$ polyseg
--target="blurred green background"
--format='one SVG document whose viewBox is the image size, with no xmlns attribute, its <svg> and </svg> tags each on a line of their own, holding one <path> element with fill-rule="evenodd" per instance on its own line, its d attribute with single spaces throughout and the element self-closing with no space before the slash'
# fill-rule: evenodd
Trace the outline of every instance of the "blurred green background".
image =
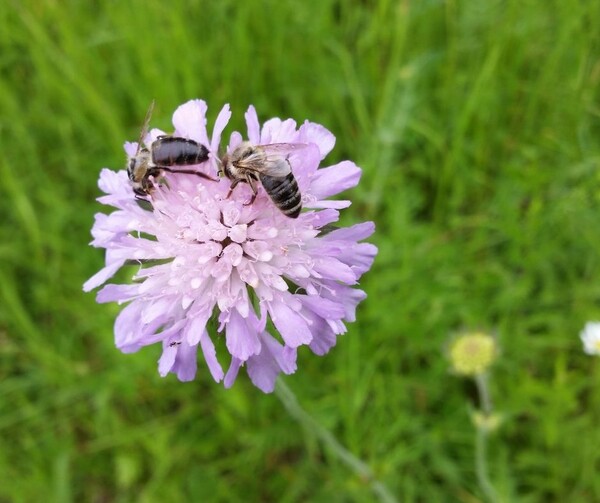
<svg viewBox="0 0 600 503">
<path fill-rule="evenodd" d="M 94 212 L 107 211 L 96 202 L 99 169 L 124 167 L 123 141 L 136 139 L 149 102 L 157 99 L 153 125 L 169 130 L 172 110 L 192 97 L 208 100 L 210 121 L 225 102 L 235 111 L 227 133 L 244 128 L 243 113 L 251 102 L 262 120 L 276 115 L 325 124 L 338 138 L 327 165 L 349 157 L 365 169 L 361 185 L 349 194 L 355 204 L 344 212 L 344 223 L 375 219 L 380 256 L 361 284 L 370 296 L 360 307 L 357 321 L 325 358 L 301 350 L 297 374 L 284 378 L 304 408 L 370 467 L 402 502 L 485 502 L 475 476 L 470 410 L 477 405 L 474 385 L 451 374 L 443 351 L 452 333 L 477 328 L 496 332 L 503 351 L 490 380 L 493 399 L 505 422 L 490 440 L 490 475 L 503 502 L 600 502 L 600 359 L 584 355 L 578 333 L 588 319 L 600 319 L 600 172 L 600 2 L 578 0 L 399 1 L 383 0 L 147 1 L 5 0 L 0 13 L 0 502 L 258 501 L 263 502 L 374 502 L 369 484 L 349 471 L 311 432 L 291 419 L 275 395 L 262 395 L 243 372 L 231 391 L 214 383 L 202 365 L 196 381 L 186 384 L 157 376 L 158 345 L 127 356 L 114 349 L 112 327 L 119 306 L 98 304 L 80 286 L 103 265 L 103 252 L 88 246 Z"/>
</svg>

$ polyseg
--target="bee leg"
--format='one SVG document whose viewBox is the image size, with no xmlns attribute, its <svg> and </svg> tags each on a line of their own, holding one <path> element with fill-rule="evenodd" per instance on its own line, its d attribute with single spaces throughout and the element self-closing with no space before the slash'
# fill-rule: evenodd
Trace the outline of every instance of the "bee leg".
<svg viewBox="0 0 600 503">
<path fill-rule="evenodd" d="M 137 194 L 136 192 L 135 198 L 136 202 L 141 209 L 148 211 L 153 211 L 153 204 L 152 204 L 150 196 L 147 194 L 141 195 L 143 194 Z"/>
<path fill-rule="evenodd" d="M 166 167 L 161 166 L 161 169 L 168 172 L 173 173 L 189 174 L 198 176 L 205 179 L 217 182 L 218 180 L 213 178 L 210 176 L 204 173 L 199 171 L 189 170 L 182 170 L 178 169 L 176 170 Z"/>
<path fill-rule="evenodd" d="M 226 197 L 227 200 L 231 195 L 234 189 L 239 183 L 243 181 L 242 179 L 236 179 L 231 183 L 230 188 Z"/>
<path fill-rule="evenodd" d="M 253 194 L 250 200 L 244 203 L 244 206 L 248 206 L 252 204 L 255 200 L 257 196 L 257 190 L 255 184 L 252 179 L 253 178 L 247 177 L 246 181 L 249 185 L 252 190 Z"/>
</svg>

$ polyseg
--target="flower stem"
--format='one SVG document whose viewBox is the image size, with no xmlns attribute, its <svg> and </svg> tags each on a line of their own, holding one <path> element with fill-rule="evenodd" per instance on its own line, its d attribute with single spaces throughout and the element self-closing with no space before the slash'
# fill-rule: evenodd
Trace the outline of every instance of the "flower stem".
<svg viewBox="0 0 600 503">
<path fill-rule="evenodd" d="M 279 378 L 276 385 L 275 393 L 291 416 L 297 421 L 314 433 L 317 438 L 323 442 L 338 458 L 343 463 L 362 479 L 369 483 L 374 493 L 378 496 L 380 501 L 386 503 L 397 503 L 398 501 L 384 484 L 375 478 L 374 474 L 370 467 L 364 462 L 355 456 L 343 446 L 338 441 L 329 431 L 322 426 L 300 406 L 292 390 Z"/>
<path fill-rule="evenodd" d="M 487 421 L 491 415 L 493 408 L 489 391 L 487 375 L 483 373 L 475 375 L 475 381 L 477 386 L 479 397 L 481 410 L 483 414 L 483 421 L 475 421 L 476 427 L 475 456 L 477 479 L 482 491 L 491 503 L 497 503 L 499 500 L 497 493 L 489 477 L 489 470 L 487 462 L 487 442 L 489 431 Z"/>
<path fill-rule="evenodd" d="M 480 373 L 475 375 L 475 380 L 478 392 L 480 402 L 480 406 L 482 411 L 484 415 L 489 416 L 492 412 L 493 407 L 489 390 L 488 381 L 488 375 L 485 373 Z"/>
</svg>

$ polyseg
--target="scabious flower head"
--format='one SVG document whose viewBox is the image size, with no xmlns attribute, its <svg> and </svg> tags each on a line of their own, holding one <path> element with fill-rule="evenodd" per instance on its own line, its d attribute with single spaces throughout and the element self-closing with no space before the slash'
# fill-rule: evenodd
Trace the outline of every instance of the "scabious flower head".
<svg viewBox="0 0 600 503">
<path fill-rule="evenodd" d="M 585 353 L 592 355 L 600 356 L 600 322 L 588 322 L 580 334 L 580 337 L 583 343 Z"/>
<path fill-rule="evenodd" d="M 83 285 L 86 292 L 108 281 L 124 264 L 139 264 L 131 284 L 107 284 L 98 292 L 97 301 L 127 303 L 115 321 L 115 345 L 124 352 L 134 352 L 147 345 L 161 342 L 163 351 L 158 363 L 159 374 L 175 373 L 182 382 L 195 378 L 199 348 L 213 378 L 230 388 L 243 365 L 253 383 L 264 392 L 272 391 L 278 373 L 292 374 L 296 369 L 297 348 L 306 344 L 316 355 L 326 354 L 346 328 L 345 323 L 354 321 L 357 304 L 367 296 L 356 286 L 361 275 L 369 269 L 377 252 L 375 245 L 361 242 L 374 232 L 373 222 L 329 230 L 339 217 L 339 210 L 350 205 L 350 201 L 326 199 L 358 184 L 361 170 L 350 160 L 320 169 L 319 164 L 334 146 L 335 137 L 321 125 L 307 122 L 298 127 L 293 120 L 270 119 L 261 127 L 253 106 L 246 111 L 247 139 L 255 144 L 299 143 L 308 145 L 290 154 L 289 160 L 302 195 L 304 210 L 296 220 L 283 215 L 260 186 L 255 202 L 245 205 L 252 193 L 246 184 L 237 185 L 228 199 L 229 180 L 214 182 L 191 175 L 166 173 L 166 183 L 157 185 L 151 196 L 151 209 L 136 200 L 125 171 L 101 170 L 99 185 L 104 194 L 98 201 L 116 208 L 111 214 L 96 214 L 92 245 L 106 249 L 106 266 Z M 191 138 L 207 146 L 212 158 L 198 168 L 215 177 L 218 166 L 217 156 L 222 133 L 231 115 L 227 105 L 218 114 L 211 139 L 206 132 L 206 103 L 197 99 L 180 106 L 173 115 L 174 135 Z M 235 131 L 226 150 L 230 153 L 244 138 Z M 125 151 L 134 155 L 138 145 L 126 142 Z M 216 334 L 209 329 L 209 319 L 217 320 Z M 151 130 L 147 143 L 164 132 Z M 227 359 L 228 371 L 222 370 Z"/>
<path fill-rule="evenodd" d="M 449 355 L 453 371 L 460 375 L 469 376 L 473 376 L 484 373 L 493 363 L 498 353 L 496 341 L 493 336 L 482 332 L 473 332 L 471 333 L 465 333 L 457 336 L 450 346 Z"/>
</svg>

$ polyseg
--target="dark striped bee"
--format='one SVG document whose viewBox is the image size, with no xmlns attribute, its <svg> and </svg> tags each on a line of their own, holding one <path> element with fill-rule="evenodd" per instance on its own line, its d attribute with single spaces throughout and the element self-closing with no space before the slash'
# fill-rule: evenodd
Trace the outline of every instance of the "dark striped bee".
<svg viewBox="0 0 600 503">
<path fill-rule="evenodd" d="M 302 207 L 300 190 L 292 172 L 289 160 L 289 153 L 297 149 L 307 147 L 303 144 L 283 144 L 255 145 L 249 142 L 243 142 L 230 154 L 225 154 L 221 160 L 221 173 L 232 181 L 227 198 L 240 182 L 248 183 L 253 193 L 251 200 L 244 204 L 248 205 L 253 203 L 257 195 L 256 181 L 260 182 L 273 202 L 282 213 L 291 218 L 298 218 Z"/>
<path fill-rule="evenodd" d="M 127 159 L 127 173 L 134 192 L 139 199 L 151 194 L 154 187 L 153 179 L 159 178 L 166 172 L 184 174 L 190 174 L 214 181 L 215 179 L 199 171 L 184 169 L 174 169 L 172 167 L 197 165 L 207 161 L 209 157 L 208 149 L 203 145 L 191 139 L 168 135 L 160 136 L 150 145 L 150 149 L 142 146 L 143 139 L 147 132 L 148 126 L 154 105 L 153 101 L 144 119 L 136 154 Z"/>
</svg>

